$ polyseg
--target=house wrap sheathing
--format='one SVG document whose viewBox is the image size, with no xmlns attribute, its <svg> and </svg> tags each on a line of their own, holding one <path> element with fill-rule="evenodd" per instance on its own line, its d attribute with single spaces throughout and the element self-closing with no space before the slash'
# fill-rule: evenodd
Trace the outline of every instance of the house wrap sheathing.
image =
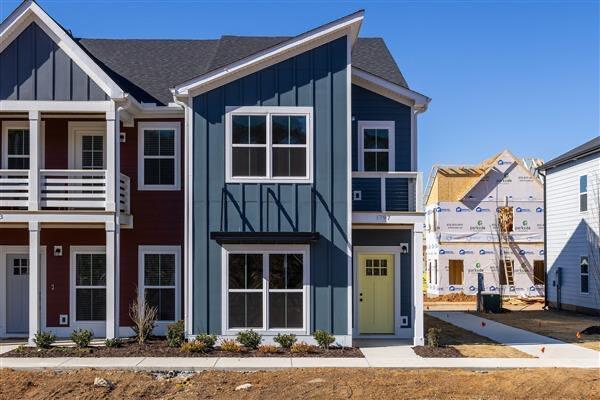
<svg viewBox="0 0 600 400">
<path fill-rule="evenodd" d="M 462 293 L 473 295 L 477 293 L 478 273 L 483 273 L 483 285 L 486 292 L 523 296 L 544 296 L 544 216 L 543 187 L 541 181 L 534 175 L 532 166 L 520 161 L 510 151 L 505 150 L 493 157 L 475 166 L 437 166 L 433 168 L 425 198 L 426 206 L 426 266 L 425 271 L 428 294 Z M 504 246 L 506 254 L 502 254 L 497 227 L 498 207 L 512 207 L 512 228 L 508 234 L 508 243 Z M 507 277 L 504 267 L 504 258 L 510 270 Z M 533 168 L 538 163 L 534 159 Z"/>
</svg>

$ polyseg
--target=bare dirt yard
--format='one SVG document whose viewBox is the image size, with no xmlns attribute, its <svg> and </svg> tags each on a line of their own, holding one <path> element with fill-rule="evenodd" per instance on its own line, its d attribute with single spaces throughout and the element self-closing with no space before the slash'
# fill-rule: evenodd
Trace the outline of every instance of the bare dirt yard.
<svg viewBox="0 0 600 400">
<path fill-rule="evenodd" d="M 147 373 L 119 371 L 81 370 L 65 372 L 44 371 L 40 372 L 0 370 L 0 399 L 13 399 L 196 399 L 322 399 L 374 398 L 379 399 L 426 399 L 443 398 L 466 399 L 596 399 L 600 397 L 600 377 L 597 371 L 557 369 L 521 369 L 490 371 L 445 370 L 357 369 L 294 369 L 277 371 L 241 372 L 209 371 L 166 378 Z M 93 386 L 96 377 L 110 381 L 112 388 Z M 236 392 L 236 387 L 248 383 L 253 386 Z"/>
<path fill-rule="evenodd" d="M 448 323 L 425 313 L 424 320 L 425 333 L 430 328 L 437 328 L 441 329 L 440 338 L 440 344 L 443 346 L 451 346 L 458 350 L 464 357 L 487 358 L 535 358 L 512 347 L 495 342 L 490 339 Z"/>
<path fill-rule="evenodd" d="M 588 315 L 575 313 L 567 311 L 545 310 L 524 310 L 522 311 L 515 311 L 496 314 L 488 314 L 478 313 L 479 316 L 508 325 L 551 337 L 570 343 L 578 345 L 595 350 L 600 351 L 600 334 L 591 335 L 577 334 L 588 327 L 600 325 L 600 318 Z"/>
</svg>

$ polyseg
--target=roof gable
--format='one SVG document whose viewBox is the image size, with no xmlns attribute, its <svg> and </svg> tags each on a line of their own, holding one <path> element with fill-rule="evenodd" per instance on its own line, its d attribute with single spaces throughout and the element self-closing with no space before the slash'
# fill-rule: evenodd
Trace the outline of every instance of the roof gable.
<svg viewBox="0 0 600 400">
<path fill-rule="evenodd" d="M 71 76 L 82 81 L 87 78 L 103 92 L 111 98 L 120 99 L 124 97 L 124 93 L 112 79 L 89 56 L 58 23 L 51 18 L 38 4 L 31 0 L 26 0 L 0 24 L 0 51 L 3 55 L 2 60 L 2 71 L 15 75 L 12 70 L 19 61 L 34 65 L 38 62 L 46 71 L 56 64 L 43 57 L 50 57 L 57 53 L 62 61 L 62 55 L 76 66 L 76 75 Z M 28 96 L 30 91 L 35 95 L 36 91 L 34 87 L 35 77 L 21 77 L 18 71 L 16 84 L 25 83 L 25 90 Z M 14 89 L 10 90 L 10 85 L 8 90 L 3 89 L 3 93 L 9 94 L 7 98 L 19 97 L 19 89 L 13 96 Z M 30 51 L 16 52 L 13 46 L 23 46 Z M 92 92 L 92 98 L 97 97 L 94 88 Z M 89 98 L 89 91 L 86 86 L 87 96 Z M 41 52 L 37 53 L 38 45 Z M 79 69 L 83 73 L 79 75 Z M 17 54 L 12 54 L 13 50 Z"/>
</svg>

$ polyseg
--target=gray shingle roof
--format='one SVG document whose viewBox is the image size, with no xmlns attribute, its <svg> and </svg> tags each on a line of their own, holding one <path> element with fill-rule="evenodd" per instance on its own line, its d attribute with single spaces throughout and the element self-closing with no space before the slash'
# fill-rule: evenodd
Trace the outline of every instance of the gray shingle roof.
<svg viewBox="0 0 600 400">
<path fill-rule="evenodd" d="M 75 39 L 90 54 L 120 87 L 141 102 L 167 104 L 172 101 L 171 88 L 193 78 L 279 44 L 291 37 L 269 37 L 223 36 L 219 39 L 207 40 L 159 40 L 127 39 Z M 390 52 L 381 38 L 358 38 L 353 49 L 353 66 L 393 83 L 409 88 Z"/>
<path fill-rule="evenodd" d="M 582 156 L 594 153 L 600 153 L 600 136 L 598 136 L 581 145 L 576 147 L 561 155 L 553 159 L 542 165 L 539 169 L 546 170 L 557 166 L 564 163 L 581 157 Z"/>
</svg>

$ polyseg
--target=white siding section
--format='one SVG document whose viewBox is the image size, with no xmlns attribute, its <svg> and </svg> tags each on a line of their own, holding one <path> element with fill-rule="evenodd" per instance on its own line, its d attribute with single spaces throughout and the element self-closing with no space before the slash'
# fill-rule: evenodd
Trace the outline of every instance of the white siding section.
<svg viewBox="0 0 600 400">
<path fill-rule="evenodd" d="M 600 155 L 597 154 L 547 171 L 546 186 L 547 261 L 548 277 L 548 300 L 554 304 L 557 299 L 557 288 L 554 284 L 557 268 L 562 268 L 562 280 L 561 301 L 562 305 L 571 305 L 595 309 L 600 309 L 600 216 L 599 212 L 600 194 Z M 582 294 L 580 290 L 580 257 L 585 255 L 589 256 L 589 294 Z M 588 212 L 579 212 L 579 176 L 588 174 Z"/>
</svg>

